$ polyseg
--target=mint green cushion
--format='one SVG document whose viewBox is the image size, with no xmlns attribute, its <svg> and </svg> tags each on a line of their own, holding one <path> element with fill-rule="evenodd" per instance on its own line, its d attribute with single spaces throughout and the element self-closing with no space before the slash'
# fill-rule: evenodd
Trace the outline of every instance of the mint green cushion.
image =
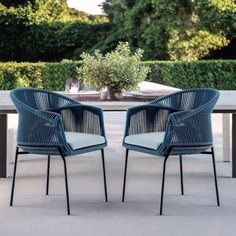
<svg viewBox="0 0 236 236">
<path fill-rule="evenodd" d="M 105 138 L 102 136 L 93 134 L 74 132 L 65 132 L 65 136 L 67 141 L 73 150 L 82 148 L 97 145 L 106 143 L 105 142 Z"/>
<path fill-rule="evenodd" d="M 126 137 L 124 142 L 127 144 L 139 146 L 151 149 L 158 150 L 156 149 L 160 146 L 164 139 L 165 132 L 152 132 L 148 133 L 144 133 L 140 134 L 130 135 Z"/>
</svg>

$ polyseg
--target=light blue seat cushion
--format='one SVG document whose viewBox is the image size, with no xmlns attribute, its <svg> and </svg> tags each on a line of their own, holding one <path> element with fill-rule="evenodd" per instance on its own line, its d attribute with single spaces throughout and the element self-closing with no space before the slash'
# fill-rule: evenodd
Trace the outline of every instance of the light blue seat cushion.
<svg viewBox="0 0 236 236">
<path fill-rule="evenodd" d="M 91 134 L 87 133 L 71 132 L 65 132 L 65 136 L 67 141 L 73 150 L 74 150 L 87 147 L 96 145 L 103 144 L 105 143 L 105 139 L 103 136 L 99 135 Z"/>
<path fill-rule="evenodd" d="M 130 135 L 126 137 L 124 142 L 127 144 L 134 145 L 151 149 L 156 150 L 160 146 L 164 139 L 165 132 L 149 132 L 151 133 L 146 133 Z"/>
</svg>

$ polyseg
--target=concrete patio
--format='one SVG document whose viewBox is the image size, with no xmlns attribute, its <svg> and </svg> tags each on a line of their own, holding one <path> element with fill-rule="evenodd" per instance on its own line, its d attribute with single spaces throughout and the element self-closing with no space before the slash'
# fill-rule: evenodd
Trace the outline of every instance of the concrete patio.
<svg viewBox="0 0 236 236">
<path fill-rule="evenodd" d="M 71 205 L 71 216 L 66 216 L 66 205 L 63 169 L 62 161 L 57 157 L 52 158 L 51 169 L 50 196 L 45 196 L 46 176 L 46 157 L 32 156 L 24 156 L 18 166 L 16 184 L 14 206 L 9 208 L 11 178 L 0 179 L 0 235 L 4 236 L 71 235 L 93 235 L 114 236 L 127 235 L 131 236 L 148 235 L 178 236 L 201 235 L 213 236 L 222 235 L 232 236 L 236 234 L 236 180 L 231 177 L 231 163 L 222 162 L 222 144 L 221 115 L 213 114 L 213 120 L 214 136 L 221 206 L 216 208 L 216 201 L 211 158 L 205 155 L 187 156 L 183 158 L 185 193 L 184 197 L 180 195 L 179 161 L 176 157 L 170 158 L 167 164 L 167 178 L 165 192 L 163 217 L 158 215 L 161 185 L 162 159 L 144 154 L 131 152 L 127 180 L 126 203 L 121 203 L 121 197 L 125 150 L 121 146 L 125 117 L 125 112 L 105 112 L 105 121 L 109 144 L 105 151 L 109 200 L 108 204 L 104 202 L 104 194 L 100 153 L 96 152 L 68 158 L 69 185 Z M 14 149 L 13 144 L 9 145 Z"/>
</svg>

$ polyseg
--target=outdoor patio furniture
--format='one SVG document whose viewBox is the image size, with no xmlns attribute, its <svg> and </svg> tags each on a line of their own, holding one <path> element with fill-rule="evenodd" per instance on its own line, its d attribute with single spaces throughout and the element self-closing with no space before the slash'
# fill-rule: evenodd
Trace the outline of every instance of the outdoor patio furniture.
<svg viewBox="0 0 236 236">
<path fill-rule="evenodd" d="M 211 121 L 211 114 L 214 106 L 219 96 L 219 92 L 214 89 L 191 89 L 174 93 L 152 101 L 146 105 L 138 106 L 128 109 L 126 120 L 126 127 L 123 141 L 123 145 L 126 149 L 123 189 L 122 199 L 123 203 L 125 198 L 126 179 L 128 159 L 129 150 L 131 150 L 146 153 L 164 157 L 160 207 L 160 215 L 162 215 L 162 211 L 164 191 L 165 178 L 166 162 L 170 155 L 178 155 L 180 163 L 181 195 L 184 195 L 182 160 L 182 155 L 197 154 L 211 154 L 212 156 L 215 184 L 217 203 L 218 207 L 220 205 L 217 182 L 212 132 Z"/>
<path fill-rule="evenodd" d="M 48 196 L 49 186 L 50 164 L 50 157 L 53 155 L 59 155 L 62 159 L 64 164 L 65 184 L 66 189 L 67 209 L 68 215 L 70 214 L 70 210 L 68 186 L 67 176 L 66 157 L 98 150 L 101 150 L 103 170 L 105 197 L 105 201 L 107 201 L 107 192 L 104 153 L 104 148 L 107 144 L 105 134 L 102 110 L 96 107 L 82 104 L 74 100 L 59 94 L 43 90 L 31 89 L 14 89 L 10 94 L 11 98 L 15 105 L 19 116 L 19 121 L 17 133 L 17 143 L 13 176 L 12 189 L 10 202 L 10 206 L 12 206 L 13 200 L 16 172 L 18 154 L 41 154 L 49 156 L 48 157 L 46 193 Z"/>
</svg>

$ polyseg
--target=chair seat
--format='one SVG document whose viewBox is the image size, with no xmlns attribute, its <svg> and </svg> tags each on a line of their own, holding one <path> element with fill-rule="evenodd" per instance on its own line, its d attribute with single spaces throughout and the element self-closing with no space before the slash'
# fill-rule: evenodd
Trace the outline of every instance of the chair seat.
<svg viewBox="0 0 236 236">
<path fill-rule="evenodd" d="M 127 144 L 143 147 L 155 150 L 159 149 L 158 148 L 162 143 L 164 139 L 165 132 L 149 132 L 151 133 L 146 133 L 130 135 L 126 137 L 124 142 Z"/>
<path fill-rule="evenodd" d="M 74 150 L 83 148 L 98 145 L 103 144 L 105 143 L 105 139 L 103 136 L 99 135 L 91 134 L 87 133 L 71 132 L 65 132 L 65 136 L 68 143 L 71 147 Z"/>
</svg>

